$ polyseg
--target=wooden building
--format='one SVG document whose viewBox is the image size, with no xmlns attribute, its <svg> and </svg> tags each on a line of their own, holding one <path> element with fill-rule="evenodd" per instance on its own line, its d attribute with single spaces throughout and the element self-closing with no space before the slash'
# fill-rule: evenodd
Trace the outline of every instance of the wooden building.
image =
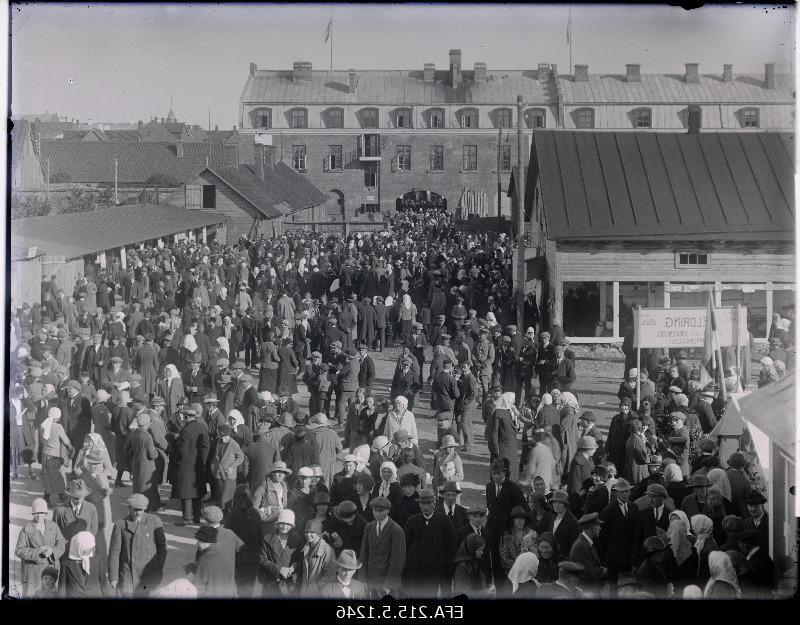
<svg viewBox="0 0 800 625">
<path fill-rule="evenodd" d="M 43 192 L 45 188 L 45 182 L 43 172 L 38 158 L 35 152 L 32 136 L 31 125 L 27 120 L 16 120 L 11 131 L 12 160 L 11 165 L 11 192 L 25 194 L 33 193 L 38 194 Z"/>
<path fill-rule="evenodd" d="M 748 309 L 748 328 L 756 340 L 768 338 L 772 314 L 793 306 L 795 284 L 793 158 L 793 136 L 785 133 L 733 133 L 705 132 L 701 134 L 654 132 L 628 133 L 536 130 L 526 180 L 526 206 L 529 247 L 525 249 L 530 279 L 543 281 L 544 310 L 577 342 L 619 342 L 631 330 L 633 306 L 705 306 L 711 284 L 717 306 L 745 305 Z"/>
</svg>

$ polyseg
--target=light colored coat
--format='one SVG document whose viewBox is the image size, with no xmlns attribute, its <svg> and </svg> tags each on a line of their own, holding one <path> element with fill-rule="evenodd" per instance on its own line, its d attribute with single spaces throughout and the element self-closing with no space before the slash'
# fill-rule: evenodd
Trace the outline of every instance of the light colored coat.
<svg viewBox="0 0 800 625">
<path fill-rule="evenodd" d="M 22 596 L 30 598 L 41 588 L 41 573 L 49 564 L 58 562 L 65 550 L 66 545 L 65 540 L 56 523 L 46 519 L 44 535 L 37 530 L 33 522 L 27 522 L 23 527 L 19 535 L 15 551 L 15 555 L 20 558 L 22 568 L 21 579 L 23 585 Z M 50 547 L 53 553 L 50 559 L 39 557 L 39 550 L 45 546 Z"/>
<path fill-rule="evenodd" d="M 556 471 L 556 461 L 550 448 L 542 443 L 537 443 L 530 451 L 526 468 L 522 480 L 532 484 L 534 479 L 538 476 L 544 480 L 547 492 L 557 482 L 559 475 Z"/>
<path fill-rule="evenodd" d="M 224 444 L 221 440 L 217 443 L 217 449 L 211 459 L 210 466 L 210 473 L 212 478 L 220 480 L 236 479 L 237 470 L 238 466 L 242 464 L 244 457 L 243 453 L 237 442 L 231 438 L 220 456 L 219 451 Z"/>
<path fill-rule="evenodd" d="M 319 455 L 319 463 L 323 472 L 323 478 L 326 486 L 330 488 L 334 476 L 338 469 L 337 464 L 337 455 L 342 452 L 343 448 L 341 441 L 335 431 L 328 427 L 323 426 L 309 431 L 314 435 Z"/>
<path fill-rule="evenodd" d="M 312 549 L 307 543 L 302 550 L 302 571 L 298 589 L 300 596 L 311 597 L 318 596 L 321 586 L 335 580 L 337 566 L 333 563 L 336 557 L 334 549 L 324 540 L 320 539 Z"/>
</svg>

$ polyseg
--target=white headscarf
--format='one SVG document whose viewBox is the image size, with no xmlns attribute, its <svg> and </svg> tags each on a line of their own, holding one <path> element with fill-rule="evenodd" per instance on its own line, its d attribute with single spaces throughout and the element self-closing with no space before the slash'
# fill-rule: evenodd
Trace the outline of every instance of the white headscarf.
<svg viewBox="0 0 800 625">
<path fill-rule="evenodd" d="M 675 510 L 670 513 L 669 517 L 670 519 L 674 516 L 676 516 L 680 519 L 684 526 L 686 535 L 691 535 L 691 526 L 690 522 L 686 513 L 681 510 Z"/>
<path fill-rule="evenodd" d="M 704 599 L 710 596 L 713 583 L 718 580 L 729 584 L 735 588 L 737 598 L 741 598 L 741 591 L 738 581 L 738 577 L 730 557 L 723 551 L 714 551 L 709 554 L 709 561 L 710 578 L 704 590 Z"/>
<path fill-rule="evenodd" d="M 683 481 L 683 474 L 679 465 L 675 463 L 673 463 L 666 466 L 664 470 L 664 476 L 667 483 L 677 483 Z"/>
<path fill-rule="evenodd" d="M 221 336 L 217 338 L 217 342 L 221 349 L 223 349 L 226 353 L 230 354 L 230 348 L 228 340 L 226 337 Z"/>
<path fill-rule="evenodd" d="M 167 364 L 164 371 L 168 372 L 168 376 L 166 376 L 170 379 L 174 379 L 179 377 L 179 374 L 175 365 L 171 364 Z"/>
<path fill-rule="evenodd" d="M 403 298 L 403 306 L 408 310 L 410 310 L 412 304 L 410 295 L 404 293 Z"/>
<path fill-rule="evenodd" d="M 380 475 L 381 480 L 378 494 L 379 496 L 388 498 L 390 491 L 390 487 L 391 483 L 397 482 L 397 469 L 394 463 L 390 461 L 386 461 L 381 464 L 380 469 L 388 468 L 392 471 L 392 475 L 388 483 L 384 481 L 382 473 Z"/>
<path fill-rule="evenodd" d="M 192 353 L 196 351 L 198 347 L 193 335 L 190 333 L 188 333 L 184 336 L 183 347 Z"/>
<path fill-rule="evenodd" d="M 80 531 L 70 540 L 70 547 L 68 556 L 68 560 L 81 561 L 83 569 L 87 575 L 91 573 L 90 568 L 91 559 L 94 554 L 95 543 L 96 544 L 94 535 L 88 531 Z"/>
<path fill-rule="evenodd" d="M 580 410 L 577 398 L 572 393 L 567 391 L 561 393 L 561 399 L 562 407 L 568 407 L 573 408 L 576 412 Z"/>
<path fill-rule="evenodd" d="M 47 442 L 50 438 L 52 425 L 61 419 L 61 410 L 56 407 L 51 407 L 48 411 L 48 417 L 41 423 L 42 431 L 42 437 Z"/>
<path fill-rule="evenodd" d="M 391 296 L 387 296 L 384 303 L 385 307 L 389 308 L 393 306 L 394 302 L 393 296 L 389 295 Z"/>
<path fill-rule="evenodd" d="M 713 529 L 713 522 L 708 516 L 701 514 L 693 515 L 690 522 L 693 530 L 696 536 L 695 547 L 698 554 L 701 553 L 706 542 L 711 536 Z"/>
<path fill-rule="evenodd" d="M 244 425 L 244 420 L 243 416 L 239 410 L 233 409 L 228 412 L 227 418 L 233 418 L 235 422 L 233 427 L 234 431 L 239 425 Z"/>
<path fill-rule="evenodd" d="M 357 446 L 353 451 L 353 454 L 358 458 L 358 462 L 356 467 L 356 471 L 359 472 L 363 471 L 365 467 L 369 464 L 369 459 L 371 450 L 369 445 L 366 444 Z"/>
<path fill-rule="evenodd" d="M 487 312 L 486 316 L 486 320 L 488 323 L 488 327 L 493 327 L 498 325 L 496 318 L 493 312 Z"/>
<path fill-rule="evenodd" d="M 720 490 L 723 496 L 728 502 L 732 502 L 732 492 L 729 479 L 725 471 L 720 468 L 715 468 L 708 472 L 706 477 L 711 482 L 712 486 Z"/>
<path fill-rule="evenodd" d="M 539 585 L 535 578 L 538 571 L 539 563 L 538 557 L 533 552 L 522 552 L 515 560 L 508 574 L 508 578 L 512 584 L 512 592 L 516 592 L 520 584 L 530 581 L 534 581 L 538 587 Z"/>
</svg>

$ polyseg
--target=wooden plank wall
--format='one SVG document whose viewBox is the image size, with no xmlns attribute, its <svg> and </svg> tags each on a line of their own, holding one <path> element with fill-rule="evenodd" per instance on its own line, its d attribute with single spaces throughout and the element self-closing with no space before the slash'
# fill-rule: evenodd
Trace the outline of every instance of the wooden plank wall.
<svg viewBox="0 0 800 625">
<path fill-rule="evenodd" d="M 41 293 L 41 289 L 40 285 L 42 276 L 41 257 L 37 257 L 32 259 L 13 261 L 10 268 L 11 270 L 10 276 L 11 286 L 10 292 L 11 306 L 11 313 L 13 314 L 16 308 L 25 303 L 31 304 L 36 303 L 40 303 Z"/>
</svg>

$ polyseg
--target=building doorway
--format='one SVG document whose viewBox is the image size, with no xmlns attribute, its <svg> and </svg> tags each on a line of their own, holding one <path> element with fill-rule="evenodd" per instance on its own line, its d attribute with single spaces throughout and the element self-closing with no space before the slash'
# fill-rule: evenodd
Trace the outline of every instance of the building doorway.
<svg viewBox="0 0 800 625">
<path fill-rule="evenodd" d="M 421 212 L 432 209 L 437 209 L 443 211 L 447 209 L 447 199 L 437 193 L 425 190 L 413 190 L 406 193 L 402 196 L 396 199 L 396 210 L 399 212 Z"/>
<path fill-rule="evenodd" d="M 329 198 L 324 207 L 324 211 L 323 216 L 325 222 L 338 221 L 340 222 L 345 220 L 345 210 L 344 195 L 339 189 L 333 189 L 328 192 Z"/>
</svg>

